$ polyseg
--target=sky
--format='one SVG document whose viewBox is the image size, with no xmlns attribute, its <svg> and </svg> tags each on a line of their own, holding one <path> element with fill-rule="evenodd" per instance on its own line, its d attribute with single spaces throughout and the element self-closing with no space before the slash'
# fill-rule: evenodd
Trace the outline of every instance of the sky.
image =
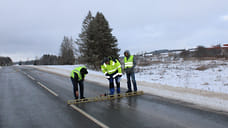
<svg viewBox="0 0 228 128">
<path fill-rule="evenodd" d="M 59 55 L 60 51 L 60 46 L 65 35 L 66 36 L 71 37 L 75 40 L 77 39 L 82 27 L 82 23 L 90 10 L 93 16 L 95 16 L 97 12 L 102 12 L 112 29 L 113 29 L 112 34 L 118 39 L 118 46 L 121 50 L 119 54 L 123 54 L 124 50 L 129 50 L 133 54 L 162 49 L 183 49 L 194 48 L 200 45 L 208 47 L 219 44 L 224 44 L 228 43 L 228 7 L 227 9 L 228 1 L 226 0 L 0 0 L 0 56 L 8 56 L 14 61 L 20 61 L 31 60 L 36 58 L 40 58 L 43 54 Z"/>
</svg>

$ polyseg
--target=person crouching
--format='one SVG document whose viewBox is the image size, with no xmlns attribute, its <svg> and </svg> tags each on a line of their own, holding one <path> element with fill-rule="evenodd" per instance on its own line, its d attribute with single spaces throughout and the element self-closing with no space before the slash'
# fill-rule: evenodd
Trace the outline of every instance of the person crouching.
<svg viewBox="0 0 228 128">
<path fill-rule="evenodd" d="M 120 91 L 120 81 L 122 74 L 121 65 L 119 61 L 117 60 L 119 59 L 114 59 L 111 57 L 105 57 L 103 62 L 101 66 L 101 69 L 104 74 L 109 81 L 109 83 L 110 95 L 114 95 L 115 90 L 114 87 L 114 79 L 116 84 L 117 88 L 116 91 L 119 95 Z"/>
<path fill-rule="evenodd" d="M 78 99 L 78 84 L 80 88 L 80 99 L 84 99 L 85 98 L 84 95 L 84 79 L 86 74 L 88 74 L 87 68 L 84 66 L 79 66 L 81 67 L 76 67 L 73 71 L 72 69 L 71 75 L 71 79 L 73 86 L 73 91 L 75 99 Z"/>
</svg>

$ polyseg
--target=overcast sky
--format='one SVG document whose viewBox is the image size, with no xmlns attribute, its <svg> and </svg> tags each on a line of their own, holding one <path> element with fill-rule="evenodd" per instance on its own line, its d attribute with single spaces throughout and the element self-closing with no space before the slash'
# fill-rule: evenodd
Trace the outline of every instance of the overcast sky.
<svg viewBox="0 0 228 128">
<path fill-rule="evenodd" d="M 120 54 L 123 54 L 123 51 L 127 49 L 134 53 L 139 53 L 143 51 L 151 51 L 161 49 L 186 49 L 196 47 L 200 45 L 209 46 L 228 43 L 228 0 L 0 0 L 0 56 L 10 56 L 14 61 L 25 60 L 29 60 L 40 57 L 44 54 L 50 54 L 59 55 L 60 46 L 64 36 L 72 37 L 75 41 L 81 31 L 83 19 L 87 16 L 89 9 L 94 17 L 98 11 L 103 13 L 109 23 L 111 29 L 113 29 L 112 33 L 118 40 L 118 46 L 121 50 Z"/>
</svg>

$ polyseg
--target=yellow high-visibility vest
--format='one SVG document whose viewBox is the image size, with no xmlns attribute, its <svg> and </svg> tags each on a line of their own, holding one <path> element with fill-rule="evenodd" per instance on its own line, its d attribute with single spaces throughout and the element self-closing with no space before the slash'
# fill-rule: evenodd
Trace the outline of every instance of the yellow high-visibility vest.
<svg viewBox="0 0 228 128">
<path fill-rule="evenodd" d="M 125 69 L 128 68 L 132 68 L 133 66 L 133 62 L 134 56 L 132 54 L 127 60 L 127 57 L 124 57 Z"/>
<path fill-rule="evenodd" d="M 113 60 L 110 60 L 110 64 L 105 64 L 104 62 L 102 66 L 101 64 L 101 69 L 104 74 L 109 73 L 107 74 L 112 74 L 118 70 L 118 73 L 122 73 L 122 72 L 120 63 L 117 59 L 115 63 Z"/>
<path fill-rule="evenodd" d="M 72 69 L 71 76 L 72 78 L 76 77 L 74 75 L 74 73 L 77 73 L 78 77 L 78 81 L 82 80 L 82 76 L 80 72 L 82 68 L 87 68 L 85 66 L 82 66 L 78 67 L 73 70 Z"/>
</svg>

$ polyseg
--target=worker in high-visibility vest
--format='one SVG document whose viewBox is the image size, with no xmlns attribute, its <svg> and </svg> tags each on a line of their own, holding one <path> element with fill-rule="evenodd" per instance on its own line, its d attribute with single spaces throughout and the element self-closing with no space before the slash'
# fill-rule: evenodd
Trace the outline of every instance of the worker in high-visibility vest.
<svg viewBox="0 0 228 128">
<path fill-rule="evenodd" d="M 120 91 L 120 79 L 122 75 L 122 71 L 120 61 L 119 63 L 118 59 L 114 59 L 111 57 L 105 57 L 103 62 L 101 66 L 101 69 L 104 74 L 109 81 L 110 96 L 111 95 L 113 95 L 115 91 L 114 86 L 114 80 L 115 80 L 117 88 L 116 91 L 119 95 Z"/>
<path fill-rule="evenodd" d="M 75 99 L 78 99 L 79 97 L 78 88 L 78 84 L 80 88 L 80 99 L 84 99 L 85 98 L 84 95 L 84 79 L 86 74 L 88 74 L 87 68 L 84 66 L 79 66 L 81 67 L 76 67 L 73 71 L 72 69 L 71 75 L 71 79 L 73 86 L 73 91 Z"/>
<path fill-rule="evenodd" d="M 132 92 L 131 83 L 131 81 L 132 80 L 133 85 L 135 93 L 137 90 L 137 86 L 135 78 L 135 74 L 134 69 L 136 65 L 135 57 L 134 56 L 130 54 L 129 50 L 126 50 L 124 53 L 124 71 L 126 72 L 127 80 L 127 85 L 128 89 L 126 93 L 131 92 Z M 130 77 L 131 79 L 130 81 Z"/>
</svg>

